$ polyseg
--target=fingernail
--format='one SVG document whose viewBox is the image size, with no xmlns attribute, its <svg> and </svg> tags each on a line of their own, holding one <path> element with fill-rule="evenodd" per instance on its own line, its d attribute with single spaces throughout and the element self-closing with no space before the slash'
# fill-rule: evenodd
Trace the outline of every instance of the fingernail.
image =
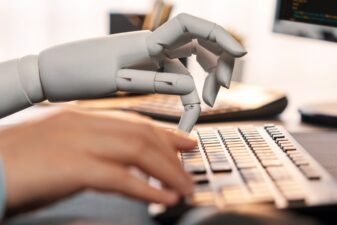
<svg viewBox="0 0 337 225">
<path fill-rule="evenodd" d="M 181 131 L 177 130 L 176 133 L 185 138 L 194 142 L 197 142 L 197 139 L 196 138 Z"/>
<path fill-rule="evenodd" d="M 186 138 L 186 139 L 193 140 L 193 141 L 197 140 L 195 137 L 190 134 L 188 134 L 181 132 L 182 136 Z"/>
<path fill-rule="evenodd" d="M 188 139 L 194 142 L 197 143 L 197 138 L 196 138 L 192 136 L 187 137 L 190 138 Z"/>
<path fill-rule="evenodd" d="M 176 130 L 175 132 L 176 134 L 181 136 L 184 137 L 188 138 L 190 136 L 184 132 L 180 130 Z"/>
<path fill-rule="evenodd" d="M 215 97 L 211 96 L 203 96 L 203 99 L 206 104 L 210 107 L 213 107 L 215 102 Z"/>
<path fill-rule="evenodd" d="M 247 50 L 239 43 L 236 41 L 233 43 L 232 43 L 234 48 L 236 51 L 239 57 L 244 56 L 246 53 L 247 55 Z"/>
</svg>

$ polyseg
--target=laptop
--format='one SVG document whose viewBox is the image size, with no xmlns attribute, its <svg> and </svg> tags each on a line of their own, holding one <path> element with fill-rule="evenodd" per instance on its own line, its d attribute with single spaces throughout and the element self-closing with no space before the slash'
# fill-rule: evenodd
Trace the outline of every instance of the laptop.
<svg viewBox="0 0 337 225">
<path fill-rule="evenodd" d="M 202 111 L 198 121 L 199 122 L 228 121 L 238 120 L 257 119 L 275 117 L 284 111 L 288 104 L 288 100 L 284 92 L 253 85 L 236 82 L 232 82 L 230 89 L 222 88 L 219 93 L 215 104 L 212 108 L 201 102 Z M 156 119 L 175 122 L 179 121 L 181 115 L 184 110 L 179 96 L 158 94 L 138 95 L 132 95 L 120 93 L 116 97 L 100 99 L 75 101 L 75 105 L 86 108 L 103 109 L 118 109 L 128 111 L 132 111 L 149 116 Z"/>
</svg>

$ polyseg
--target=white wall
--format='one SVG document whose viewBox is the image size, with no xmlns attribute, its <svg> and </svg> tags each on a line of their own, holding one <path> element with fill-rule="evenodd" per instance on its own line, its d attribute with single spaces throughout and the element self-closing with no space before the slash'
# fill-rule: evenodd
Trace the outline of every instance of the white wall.
<svg viewBox="0 0 337 225">
<path fill-rule="evenodd" d="M 128 12 L 147 12 L 151 4 L 152 0 L 140 0 L 136 1 L 118 0 L 57 0 L 0 0 L 0 62 L 10 58 L 14 58 L 28 54 L 37 53 L 43 49 L 52 45 L 69 41 L 103 35 L 107 34 L 109 29 L 109 19 L 108 15 L 109 11 Z"/>
<path fill-rule="evenodd" d="M 292 103 L 287 114 L 296 114 L 296 107 L 301 104 L 324 99 L 337 99 L 337 44 L 271 33 L 274 13 L 275 0 L 168 0 L 177 4 L 173 13 L 186 12 L 214 21 L 223 26 L 240 34 L 244 39 L 249 53 L 245 58 L 246 63 L 245 70 L 245 81 L 287 91 Z M 147 12 L 153 0 L 71 0 L 0 0 L 0 61 L 32 53 L 37 53 L 44 48 L 57 43 L 106 34 L 108 30 L 108 11 L 129 12 Z M 192 61 L 191 66 L 191 72 L 195 74 L 203 74 L 202 70 Z"/>
<path fill-rule="evenodd" d="M 245 58 L 246 64 L 244 74 L 246 83 L 258 84 L 273 88 L 277 88 L 287 92 L 291 102 L 290 106 L 284 115 L 293 117 L 297 116 L 297 109 L 300 105 L 317 101 L 326 101 L 333 100 L 337 101 L 337 44 L 328 42 L 301 38 L 272 33 L 272 26 L 276 0 L 210 0 L 206 1 L 202 0 L 183 0 L 184 4 L 182 4 L 176 9 L 176 13 L 182 11 L 194 14 L 215 21 L 219 24 L 236 32 L 243 36 L 249 54 Z M 196 73 L 202 73 L 199 67 L 194 63 L 191 65 Z"/>
</svg>

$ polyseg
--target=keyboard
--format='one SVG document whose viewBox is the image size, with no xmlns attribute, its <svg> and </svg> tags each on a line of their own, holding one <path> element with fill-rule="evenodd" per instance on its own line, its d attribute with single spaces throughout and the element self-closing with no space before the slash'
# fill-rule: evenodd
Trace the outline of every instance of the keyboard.
<svg viewBox="0 0 337 225">
<path fill-rule="evenodd" d="M 199 122 L 223 121 L 249 119 L 254 119 L 258 118 L 275 116 L 279 114 L 286 108 L 288 101 L 284 93 L 259 87 L 256 86 L 233 82 L 230 90 L 221 88 L 215 104 L 212 108 L 201 102 L 202 111 L 199 118 Z M 129 96 L 114 98 L 76 101 L 75 105 L 88 108 L 109 109 L 119 109 L 129 111 L 133 111 L 150 116 L 156 119 L 178 122 L 184 109 L 179 96 L 156 94 L 149 94 L 151 95 L 135 96 Z"/>
<path fill-rule="evenodd" d="M 244 204 L 267 204 L 279 209 L 290 208 L 299 208 L 312 206 L 331 205 L 337 203 L 337 183 L 291 136 L 282 126 L 266 125 L 264 126 L 224 127 L 214 128 L 204 128 L 195 130 L 193 134 L 199 141 L 198 146 L 191 151 L 178 153 L 184 169 L 193 175 L 195 186 L 193 194 L 184 200 L 187 205 L 198 206 L 206 206 L 210 205 L 222 208 Z M 158 208 L 162 213 L 163 209 L 152 205 L 150 209 L 150 214 L 158 214 Z"/>
</svg>

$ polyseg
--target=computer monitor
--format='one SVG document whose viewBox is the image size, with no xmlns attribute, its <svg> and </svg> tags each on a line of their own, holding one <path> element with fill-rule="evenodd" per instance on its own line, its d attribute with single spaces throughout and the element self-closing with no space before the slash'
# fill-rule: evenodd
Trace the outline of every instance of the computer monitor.
<svg viewBox="0 0 337 225">
<path fill-rule="evenodd" d="M 337 42 L 337 0 L 277 0 L 275 17 L 273 30 L 275 32 L 323 40 Z M 337 102 L 323 103 L 319 103 L 302 106 L 299 110 L 302 120 L 304 121 L 322 125 L 337 127 Z"/>
<path fill-rule="evenodd" d="M 277 0 L 275 18 L 273 30 L 275 32 L 317 39 L 330 41 L 337 42 L 337 0 Z"/>
</svg>

